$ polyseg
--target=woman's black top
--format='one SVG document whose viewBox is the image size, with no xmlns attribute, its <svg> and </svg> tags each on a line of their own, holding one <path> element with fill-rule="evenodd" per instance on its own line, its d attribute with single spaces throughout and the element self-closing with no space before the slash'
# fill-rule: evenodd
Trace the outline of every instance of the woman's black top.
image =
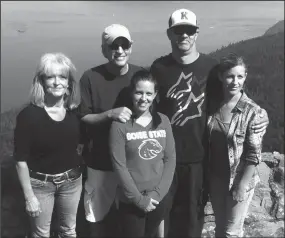
<svg viewBox="0 0 285 238">
<path fill-rule="evenodd" d="M 21 110 L 17 117 L 16 126 L 14 133 L 14 157 L 16 161 L 26 161 L 29 169 L 38 172 L 50 174 L 54 174 L 61 173 L 80 165 L 81 159 L 77 152 L 77 148 L 80 137 L 80 121 L 75 110 L 67 110 L 65 117 L 62 121 L 55 121 L 49 116 L 45 109 L 31 104 Z"/>
</svg>

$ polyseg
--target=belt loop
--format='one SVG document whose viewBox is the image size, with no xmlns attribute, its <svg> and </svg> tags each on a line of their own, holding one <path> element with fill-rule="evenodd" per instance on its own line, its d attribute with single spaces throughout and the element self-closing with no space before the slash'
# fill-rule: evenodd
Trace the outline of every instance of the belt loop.
<svg viewBox="0 0 285 238">
<path fill-rule="evenodd" d="M 44 181 L 46 184 L 47 180 L 48 175 L 46 173 L 45 175 L 45 181 Z"/>
</svg>

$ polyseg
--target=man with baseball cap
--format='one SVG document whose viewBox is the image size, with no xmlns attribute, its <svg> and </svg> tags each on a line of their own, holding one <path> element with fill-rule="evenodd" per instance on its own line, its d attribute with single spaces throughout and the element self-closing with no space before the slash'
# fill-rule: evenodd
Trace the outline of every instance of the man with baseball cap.
<svg viewBox="0 0 285 238">
<path fill-rule="evenodd" d="M 124 123 L 130 119 L 132 112 L 128 107 L 118 106 L 118 97 L 121 91 L 129 85 L 131 76 L 141 68 L 128 62 L 132 49 L 132 40 L 129 31 L 125 26 L 118 24 L 113 24 L 105 28 L 102 37 L 102 51 L 103 55 L 109 62 L 90 69 L 84 72 L 80 80 L 82 102 L 80 108 L 82 120 L 86 126 L 86 130 L 87 134 L 90 139 L 89 148 L 89 153 L 84 152 L 84 156 L 87 167 L 87 179 L 85 183 L 84 203 L 86 220 L 90 222 L 91 232 L 91 237 L 101 237 L 113 235 L 110 232 L 114 231 L 114 227 L 107 227 L 110 223 L 106 217 L 114 203 L 118 181 L 113 171 L 109 153 L 108 142 L 109 129 L 112 121 L 115 120 Z"/>
<path fill-rule="evenodd" d="M 170 17 L 168 24 L 167 35 L 172 47 L 172 52 L 155 60 L 151 67 L 151 71 L 158 81 L 159 89 L 159 99 L 158 110 L 168 116 L 172 124 L 176 147 L 176 171 L 172 186 L 169 192 L 173 198 L 173 204 L 170 218 L 173 218 L 173 214 L 174 209 L 177 205 L 182 206 L 184 211 L 187 211 L 187 225 L 179 231 L 183 237 L 201 237 L 204 218 L 204 207 L 207 201 L 207 192 L 205 189 L 204 169 L 207 160 L 206 113 L 205 90 L 210 71 L 217 63 L 217 61 L 204 54 L 198 53 L 196 43 L 199 31 L 196 15 L 191 11 L 187 9 L 180 9 L 173 12 Z M 170 228 L 170 236 L 175 236 L 178 234 L 171 234 Z"/>
</svg>

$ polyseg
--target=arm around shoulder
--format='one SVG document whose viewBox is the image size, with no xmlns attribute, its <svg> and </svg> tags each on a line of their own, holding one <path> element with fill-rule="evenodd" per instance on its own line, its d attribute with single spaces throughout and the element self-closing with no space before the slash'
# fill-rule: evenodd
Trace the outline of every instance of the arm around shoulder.
<svg viewBox="0 0 285 238">
<path fill-rule="evenodd" d="M 257 114 L 258 116 L 255 121 L 255 122 L 252 126 L 252 130 L 253 128 L 254 132 L 258 134 L 258 133 L 263 132 L 265 133 L 265 131 L 267 127 L 269 124 L 269 118 L 267 113 L 265 109 L 261 108 L 260 107 Z"/>
<path fill-rule="evenodd" d="M 250 119 L 247 129 L 245 141 L 245 151 L 246 149 L 245 158 L 246 160 L 257 164 L 261 162 L 261 157 L 262 147 L 263 137 L 266 131 L 266 129 L 267 125 L 264 130 L 257 132 L 253 129 L 253 125 L 255 125 L 260 119 L 260 109 L 256 109 L 258 110 L 254 111 Z"/>
<path fill-rule="evenodd" d="M 87 114 L 81 118 L 82 121 L 88 124 L 97 124 L 111 119 L 112 117 L 112 110 L 110 110 L 100 113 L 93 113 Z"/>
<path fill-rule="evenodd" d="M 91 94 L 96 93 L 92 91 L 92 89 L 89 76 L 89 71 L 85 71 L 87 72 L 84 72 L 80 80 L 81 100 L 78 110 L 81 119 L 84 123 L 91 124 L 95 124 L 108 120 L 110 117 L 111 110 L 99 113 L 94 113 L 94 107 L 92 102 L 92 98 L 96 96 Z"/>
</svg>

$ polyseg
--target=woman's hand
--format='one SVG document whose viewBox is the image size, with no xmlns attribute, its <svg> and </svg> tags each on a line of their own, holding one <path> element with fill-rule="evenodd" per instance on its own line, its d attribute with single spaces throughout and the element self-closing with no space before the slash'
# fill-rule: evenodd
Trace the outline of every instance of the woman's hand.
<svg viewBox="0 0 285 238">
<path fill-rule="evenodd" d="M 26 161 L 18 161 L 16 164 L 16 168 L 21 186 L 23 190 L 25 199 L 26 201 L 26 212 L 32 217 L 37 217 L 41 211 L 40 204 L 37 198 L 34 194 L 33 190 L 31 186 L 30 176 L 29 173 L 29 169 L 27 165 Z"/>
<path fill-rule="evenodd" d="M 40 216 L 39 215 L 42 211 L 41 212 L 40 204 L 36 196 L 32 196 L 34 197 L 31 197 L 31 199 L 26 199 L 26 212 L 27 212 L 29 216 L 34 217 Z"/>
<path fill-rule="evenodd" d="M 154 210 L 155 208 L 156 210 L 156 206 L 160 203 L 159 202 L 151 198 L 150 197 L 150 201 L 148 205 L 145 209 L 145 212 L 150 212 Z"/>
<path fill-rule="evenodd" d="M 246 193 L 246 189 L 245 186 L 238 186 L 238 187 L 233 189 L 232 194 L 233 200 L 239 202 L 241 202 L 245 200 L 246 196 L 245 197 Z"/>
</svg>

